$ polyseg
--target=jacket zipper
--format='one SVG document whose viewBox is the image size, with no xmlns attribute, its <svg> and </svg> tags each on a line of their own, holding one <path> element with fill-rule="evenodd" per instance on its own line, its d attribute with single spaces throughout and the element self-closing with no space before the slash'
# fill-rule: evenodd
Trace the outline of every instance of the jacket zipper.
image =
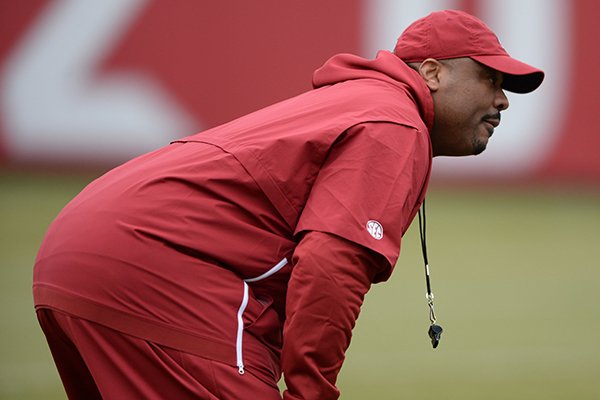
<svg viewBox="0 0 600 400">
<path fill-rule="evenodd" d="M 244 325 L 243 324 L 243 315 L 248 303 L 248 283 L 256 282 L 265 279 L 274 274 L 286 266 L 288 262 L 287 258 L 284 258 L 277 264 L 266 272 L 257 277 L 253 278 L 244 279 L 243 283 L 244 285 L 244 291 L 242 301 L 237 313 L 237 324 L 236 351 L 236 362 L 239 374 L 243 375 L 245 371 L 243 359 L 243 345 L 242 341 Z"/>
</svg>

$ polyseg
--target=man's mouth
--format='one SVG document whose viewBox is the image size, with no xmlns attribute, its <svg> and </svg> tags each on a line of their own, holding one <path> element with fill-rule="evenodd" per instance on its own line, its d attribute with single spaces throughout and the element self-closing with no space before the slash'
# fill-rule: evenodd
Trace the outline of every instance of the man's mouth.
<svg viewBox="0 0 600 400">
<path fill-rule="evenodd" d="M 486 128 L 491 136 L 492 135 L 495 128 L 499 126 L 501 120 L 499 112 L 497 115 L 490 115 L 483 118 L 483 122 L 486 126 Z"/>
</svg>

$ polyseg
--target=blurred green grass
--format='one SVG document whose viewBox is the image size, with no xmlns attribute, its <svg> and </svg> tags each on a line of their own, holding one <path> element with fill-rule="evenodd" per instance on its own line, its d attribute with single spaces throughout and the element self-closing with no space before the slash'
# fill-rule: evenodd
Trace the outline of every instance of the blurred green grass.
<svg viewBox="0 0 600 400">
<path fill-rule="evenodd" d="M 344 399 L 513 399 L 600 399 L 600 345 L 597 340 L 600 323 L 600 312 L 596 297 L 600 281 L 600 191 L 532 189 L 434 189 L 428 195 L 428 245 L 438 321 L 445 329 L 440 346 L 433 351 L 427 336 L 428 322 L 424 275 L 415 223 L 403 240 L 401 258 L 390 281 L 375 286 L 367 296 L 344 367 L 338 381 Z M 0 171 L 0 286 L 2 327 L 0 331 L 0 399 L 65 399 L 64 393 L 33 311 L 30 287 L 33 261 L 46 228 L 61 208 L 92 179 L 93 175 L 38 174 Z"/>
</svg>

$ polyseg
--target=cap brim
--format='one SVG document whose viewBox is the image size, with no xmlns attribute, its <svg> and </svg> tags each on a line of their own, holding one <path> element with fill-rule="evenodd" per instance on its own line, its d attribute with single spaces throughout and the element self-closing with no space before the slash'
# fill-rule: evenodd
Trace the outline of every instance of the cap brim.
<svg viewBox="0 0 600 400">
<path fill-rule="evenodd" d="M 482 56 L 469 56 L 474 60 L 489 67 L 504 73 L 503 89 L 517 93 L 528 93 L 533 91 L 541 85 L 545 75 L 543 71 L 506 55 L 486 55 Z"/>
</svg>

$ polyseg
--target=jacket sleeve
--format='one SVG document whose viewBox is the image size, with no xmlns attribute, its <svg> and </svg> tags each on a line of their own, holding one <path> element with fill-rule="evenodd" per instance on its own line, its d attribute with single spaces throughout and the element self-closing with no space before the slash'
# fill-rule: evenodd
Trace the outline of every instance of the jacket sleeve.
<svg viewBox="0 0 600 400">
<path fill-rule="evenodd" d="M 338 374 L 341 368 L 364 297 L 369 288 L 374 277 L 383 268 L 389 268 L 389 263 L 380 255 L 366 248 L 331 234 L 313 231 L 306 233 L 296 248 L 293 257 L 293 270 L 288 287 L 286 319 L 283 335 L 282 368 L 287 388 L 283 396 L 284 400 L 300 399 L 338 399 L 339 392 L 335 385 Z"/>
<path fill-rule="evenodd" d="M 402 236 L 415 216 L 425 194 L 429 176 L 431 158 L 428 134 L 409 127 L 387 122 L 370 122 L 357 125 L 344 132 L 333 146 L 321 167 L 304 206 L 295 230 L 295 235 L 307 231 L 327 232 L 363 246 L 386 257 L 390 265 L 394 266 L 399 256 Z M 381 227 L 381 235 L 374 237 L 368 227 L 371 222 Z M 376 281 L 386 280 L 389 276 L 383 273 Z M 391 268 L 384 271 L 391 272 Z"/>
</svg>

